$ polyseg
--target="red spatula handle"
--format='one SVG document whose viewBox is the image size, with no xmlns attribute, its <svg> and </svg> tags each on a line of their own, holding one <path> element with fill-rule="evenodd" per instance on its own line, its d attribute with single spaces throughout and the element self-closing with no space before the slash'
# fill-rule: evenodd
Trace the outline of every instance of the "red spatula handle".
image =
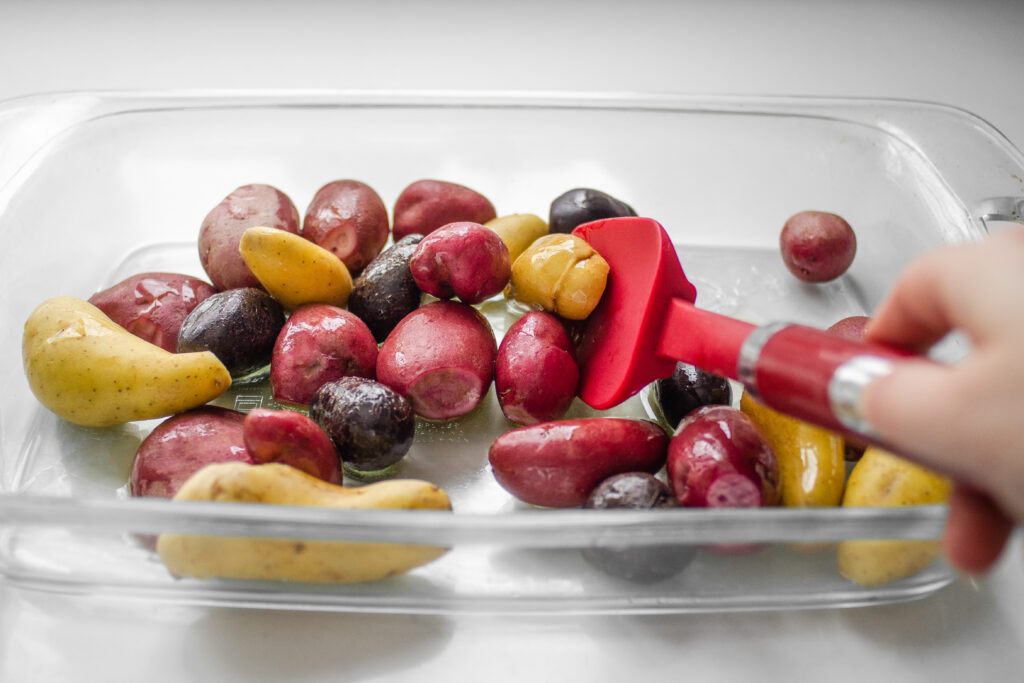
<svg viewBox="0 0 1024 683">
<path fill-rule="evenodd" d="M 811 327 L 781 323 L 758 327 L 723 315 L 699 309 L 687 301 L 675 299 L 669 305 L 657 354 L 689 363 L 708 372 L 737 380 L 767 405 L 778 411 L 832 430 L 874 439 L 870 427 L 859 414 L 860 393 L 869 382 L 892 371 L 894 364 L 908 357 L 908 353 L 887 347 L 850 341 Z"/>
<path fill-rule="evenodd" d="M 817 329 L 800 325 L 776 324 L 758 328 L 746 340 L 740 352 L 736 377 L 764 403 L 773 409 L 835 431 L 855 434 L 872 439 L 876 438 L 860 411 L 860 393 L 872 381 L 890 373 L 898 362 L 910 355 L 896 349 L 846 340 Z"/>
</svg>

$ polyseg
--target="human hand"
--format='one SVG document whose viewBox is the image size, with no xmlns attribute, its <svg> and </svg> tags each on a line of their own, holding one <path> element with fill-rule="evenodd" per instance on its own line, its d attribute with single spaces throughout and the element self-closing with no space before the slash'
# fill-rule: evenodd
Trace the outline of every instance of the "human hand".
<svg viewBox="0 0 1024 683">
<path fill-rule="evenodd" d="M 942 546 L 951 565 L 973 574 L 987 570 L 997 560 L 1015 525 L 1024 522 L 1024 282 L 1024 228 L 1012 228 L 970 245 L 950 247 L 927 254 L 910 265 L 874 316 L 866 332 L 867 340 L 925 352 L 953 329 L 966 333 L 973 347 L 969 355 L 959 363 L 944 366 L 922 360 L 906 362 L 892 374 L 869 385 L 863 394 L 863 412 L 875 429 L 897 452 L 953 477 L 955 484 Z"/>
</svg>

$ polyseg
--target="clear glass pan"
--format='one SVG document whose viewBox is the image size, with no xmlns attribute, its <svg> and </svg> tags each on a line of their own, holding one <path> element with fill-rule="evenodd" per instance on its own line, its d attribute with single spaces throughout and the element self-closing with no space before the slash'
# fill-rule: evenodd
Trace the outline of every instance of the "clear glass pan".
<svg viewBox="0 0 1024 683">
<path fill-rule="evenodd" d="M 537 510 L 516 502 L 495 483 L 487 465 L 487 447 L 506 428 L 492 392 L 477 412 L 447 424 L 420 422 L 414 448 L 393 474 L 432 480 L 450 493 L 456 512 L 353 511 L 126 499 L 124 488 L 134 449 L 157 421 L 93 430 L 63 422 L 38 405 L 24 380 L 19 354 L 22 322 L 40 301 L 56 295 L 86 296 L 127 276 L 150 269 L 203 275 L 194 244 L 202 216 L 231 189 L 253 181 L 276 185 L 303 210 L 321 184 L 340 178 L 358 178 L 373 186 L 389 206 L 408 183 L 426 177 L 456 181 L 486 193 L 500 212 L 546 215 L 551 199 L 572 187 L 597 187 L 623 199 L 667 228 L 703 307 L 759 323 L 782 319 L 825 327 L 844 316 L 869 313 L 908 261 L 930 248 L 982 238 L 992 221 L 1018 220 L 1024 201 L 1024 158 L 998 131 L 968 112 L 928 103 L 871 100 L 568 93 L 425 93 L 379 92 L 217 93 L 156 92 L 45 94 L 0 104 L 0 230 L 7 246 L 0 254 L 0 305 L 9 324 L 0 331 L 0 377 L 6 386 L 0 409 L 0 573 L 13 584 L 45 590 L 252 607 L 401 612 L 635 612 L 773 609 L 868 605 L 919 598 L 940 589 L 955 577 L 941 562 L 898 582 L 866 589 L 838 576 L 832 542 L 858 538 L 935 539 L 945 523 L 944 508 L 615 511 Z M 444 557 L 409 574 L 370 584 L 323 586 L 274 582 L 175 580 L 134 534 L 171 531 L 240 536 L 418 543 L 451 547 Z M 777 234 L 788 215 L 814 207 L 846 216 L 858 234 L 858 257 L 846 277 L 813 288 L 791 279 L 778 258 Z M 664 544 L 706 545 L 759 544 L 755 552 L 725 554 L 704 549 L 680 575 L 648 586 L 615 579 L 582 559 L 581 550 L 603 544 L 635 549 Z M 236 387 L 217 403 L 241 408 L 269 400 L 264 386 Z M 499 337 L 514 317 L 499 298 L 481 305 Z M 644 392 L 610 413 L 652 417 Z M 814 553 L 795 545 L 815 542 L 827 546 Z M 950 339 L 947 352 L 961 354 L 960 342 Z M 571 416 L 595 414 L 578 403 Z"/>
</svg>

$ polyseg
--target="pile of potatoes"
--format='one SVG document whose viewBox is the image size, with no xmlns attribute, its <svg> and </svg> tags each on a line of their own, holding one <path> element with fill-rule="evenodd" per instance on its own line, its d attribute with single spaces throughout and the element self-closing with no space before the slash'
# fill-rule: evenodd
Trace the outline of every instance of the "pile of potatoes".
<svg viewBox="0 0 1024 683">
<path fill-rule="evenodd" d="M 357 487 L 342 487 L 342 474 L 376 476 L 399 462 L 412 446 L 416 419 L 450 420 L 474 411 L 493 383 L 501 410 L 514 426 L 489 448 L 489 462 L 497 482 L 520 500 L 537 506 L 598 508 L 895 505 L 941 502 L 949 483 L 876 449 L 868 449 L 846 481 L 846 445 L 839 437 L 772 412 L 746 395 L 734 408 L 727 382 L 698 373 L 659 382 L 655 394 L 674 431 L 652 421 L 620 418 L 562 419 L 578 391 L 580 375 L 572 332 L 598 306 L 609 274 L 607 261 L 570 231 L 588 220 L 637 215 L 631 206 L 598 190 L 576 187 L 553 200 L 548 221 L 531 214 L 500 215 L 484 195 L 460 184 L 430 179 L 412 183 L 399 194 L 391 214 L 374 188 L 357 180 L 337 180 L 319 189 L 302 217 L 286 193 L 266 185 L 245 185 L 228 194 L 200 223 L 198 255 L 210 282 L 177 273 L 140 273 L 86 299 L 60 297 L 41 303 L 26 322 L 22 358 L 31 389 L 43 404 L 63 419 L 97 428 L 143 419 L 165 418 L 140 445 L 128 477 L 131 495 L 328 507 L 452 510 L 447 494 L 429 481 L 388 480 Z M 445 549 L 419 546 L 220 538 L 163 534 L 155 546 L 172 575 L 323 582 L 369 581 L 395 575 L 436 559 Z M 839 572 L 858 583 L 874 586 L 921 570 L 936 554 L 931 545 L 850 541 L 839 546 Z M 661 580 L 681 571 L 694 556 L 692 549 L 594 549 L 583 556 L 607 573 L 639 581 Z M 265 376 L 282 410 L 256 409 L 247 414 L 206 405 L 233 384 Z M 499 341 L 476 305 L 501 294 L 526 310 Z M 797 241 L 790 229 L 780 242 L 786 265 Z M 836 278 L 850 265 L 832 268 Z"/>
</svg>

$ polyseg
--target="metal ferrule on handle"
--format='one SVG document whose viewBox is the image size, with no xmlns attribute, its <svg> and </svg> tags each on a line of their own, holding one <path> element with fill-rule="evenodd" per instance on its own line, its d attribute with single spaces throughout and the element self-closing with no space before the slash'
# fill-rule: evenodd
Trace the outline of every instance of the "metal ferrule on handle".
<svg viewBox="0 0 1024 683">
<path fill-rule="evenodd" d="M 861 396 L 868 384 L 892 372 L 897 361 L 906 355 L 891 349 L 849 341 L 810 327 L 781 323 L 760 326 L 749 334 L 742 344 L 737 365 L 737 379 L 761 401 L 773 409 L 836 431 L 855 434 L 875 441 L 877 437 L 861 412 Z"/>
</svg>

